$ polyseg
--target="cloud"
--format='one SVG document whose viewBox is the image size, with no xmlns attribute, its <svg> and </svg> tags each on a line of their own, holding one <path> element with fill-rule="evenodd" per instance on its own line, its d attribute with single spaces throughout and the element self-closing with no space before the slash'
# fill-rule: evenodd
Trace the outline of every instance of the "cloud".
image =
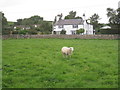
<svg viewBox="0 0 120 90">
<path fill-rule="evenodd" d="M 112 0 L 0 0 L 0 9 L 1 9 L 0 11 L 4 11 L 3 12 L 7 18 L 7 19 L 11 21 L 15 21 L 20 18 L 25 18 L 29 17 L 33 15 L 37 15 L 41 16 L 46 20 L 54 20 L 55 15 L 60 14 L 58 13 L 63 13 L 64 16 L 68 14 L 69 12 L 69 11 L 73 10 L 77 12 L 77 16 L 82 16 L 83 13 L 86 13 L 86 16 L 89 17 L 95 13 L 98 13 L 102 19 L 104 21 L 106 18 L 106 8 L 110 7 L 116 9 L 117 5 L 118 5 L 118 1 Z"/>
<path fill-rule="evenodd" d="M 19 0 L 8 0 L 10 1 L 6 0 L 0 0 L 0 7 L 3 8 L 11 7 L 16 6 L 20 4 L 21 4 L 23 3 Z"/>
</svg>

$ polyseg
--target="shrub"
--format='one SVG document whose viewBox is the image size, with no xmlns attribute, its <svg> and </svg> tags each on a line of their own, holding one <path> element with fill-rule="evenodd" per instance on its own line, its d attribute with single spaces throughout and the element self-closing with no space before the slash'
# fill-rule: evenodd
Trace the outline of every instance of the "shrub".
<svg viewBox="0 0 120 90">
<path fill-rule="evenodd" d="M 81 28 L 82 29 L 77 30 L 76 32 L 77 34 L 84 33 L 85 30 Z"/>
<path fill-rule="evenodd" d="M 19 31 L 19 34 L 23 34 L 24 35 L 28 33 L 28 31 L 26 30 L 23 30 Z"/>
<path fill-rule="evenodd" d="M 100 32 L 102 34 L 118 34 L 119 30 L 117 29 L 101 29 Z"/>
<path fill-rule="evenodd" d="M 14 34 L 18 34 L 20 32 L 17 30 L 15 30 L 11 33 Z"/>
<path fill-rule="evenodd" d="M 38 33 L 37 30 L 28 30 L 28 34 L 33 34 L 33 35 Z"/>
<path fill-rule="evenodd" d="M 59 33 L 62 34 L 66 34 L 66 32 L 67 31 L 63 30 Z"/>
</svg>

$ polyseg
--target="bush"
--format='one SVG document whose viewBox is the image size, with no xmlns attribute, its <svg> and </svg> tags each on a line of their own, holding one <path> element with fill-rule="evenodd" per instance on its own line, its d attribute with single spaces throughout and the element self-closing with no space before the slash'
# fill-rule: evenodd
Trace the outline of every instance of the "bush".
<svg viewBox="0 0 120 90">
<path fill-rule="evenodd" d="M 15 30 L 11 33 L 14 34 L 18 34 L 19 33 L 18 30 Z"/>
<path fill-rule="evenodd" d="M 37 30 L 28 30 L 28 34 L 33 34 L 34 35 L 38 33 Z"/>
<path fill-rule="evenodd" d="M 100 32 L 102 34 L 118 34 L 119 32 L 119 30 L 117 29 L 101 29 Z"/>
<path fill-rule="evenodd" d="M 22 30 L 18 32 L 20 33 L 18 34 L 22 34 L 25 35 L 29 32 L 26 30 Z"/>
<path fill-rule="evenodd" d="M 76 31 L 77 34 L 84 33 L 85 30 L 84 29 L 80 29 Z"/>
<path fill-rule="evenodd" d="M 66 34 L 66 32 L 67 31 L 63 30 L 59 33 L 62 34 Z"/>
</svg>

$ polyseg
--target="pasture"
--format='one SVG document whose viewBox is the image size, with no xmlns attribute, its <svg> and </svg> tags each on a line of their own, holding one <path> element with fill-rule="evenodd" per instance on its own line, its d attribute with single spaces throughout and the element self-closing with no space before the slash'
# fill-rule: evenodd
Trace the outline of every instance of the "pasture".
<svg viewBox="0 0 120 90">
<path fill-rule="evenodd" d="M 90 40 L 70 39 L 10 39 L 6 40 L 3 40 L 2 51 L 2 62 L 3 72 L 2 76 L 3 80 L 2 85 L 3 88 L 117 88 L 118 86 L 118 40 Z M 61 48 L 64 46 L 70 46 L 74 47 L 74 51 L 73 54 L 71 58 L 63 58 L 61 52 Z"/>
</svg>

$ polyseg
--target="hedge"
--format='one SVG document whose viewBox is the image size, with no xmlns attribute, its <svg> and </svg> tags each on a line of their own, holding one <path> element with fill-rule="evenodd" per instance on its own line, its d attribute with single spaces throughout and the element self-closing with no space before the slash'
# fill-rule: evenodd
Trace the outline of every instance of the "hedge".
<svg viewBox="0 0 120 90">
<path fill-rule="evenodd" d="M 101 29 L 100 32 L 102 34 L 118 34 L 120 31 L 119 29 Z"/>
</svg>

